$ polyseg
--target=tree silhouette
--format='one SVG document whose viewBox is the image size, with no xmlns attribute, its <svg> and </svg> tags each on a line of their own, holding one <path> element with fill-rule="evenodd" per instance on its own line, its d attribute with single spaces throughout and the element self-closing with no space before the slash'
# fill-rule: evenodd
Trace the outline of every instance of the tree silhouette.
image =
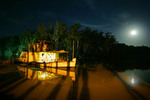
<svg viewBox="0 0 150 100">
<path fill-rule="evenodd" d="M 78 42 L 77 46 L 78 44 L 79 46 L 80 35 L 80 31 L 79 30 L 81 26 L 78 22 L 77 24 L 75 24 L 71 26 L 70 27 L 70 37 L 73 41 L 73 47 L 72 54 L 72 58 L 74 58 L 74 41 L 77 40 Z M 78 48 L 79 48 L 79 47 L 78 46 Z"/>
<path fill-rule="evenodd" d="M 28 51 L 28 44 L 38 43 L 38 40 L 46 40 L 55 41 L 55 49 L 58 50 L 62 49 L 70 52 L 70 57 L 74 58 L 75 57 L 82 62 L 97 61 L 105 61 L 114 64 L 123 65 L 134 64 L 150 65 L 149 58 L 150 60 L 150 48 L 142 46 L 140 47 L 129 46 L 125 44 L 118 43 L 116 40 L 115 36 L 111 35 L 113 34 L 109 32 L 104 33 L 103 31 L 93 30 L 91 28 L 87 27 L 86 28 L 81 30 L 81 25 L 78 23 L 72 25 L 68 28 L 66 24 L 56 21 L 56 25 L 53 29 L 53 24 L 51 21 L 49 25 L 49 29 L 47 29 L 46 24 L 38 24 L 37 26 L 37 30 L 27 30 L 21 34 L 16 36 L 10 37 L 8 37 L 0 39 L 0 55 L 1 59 L 7 58 L 11 58 L 16 56 L 19 57 L 20 53 L 20 51 Z M 49 50 L 53 50 L 51 46 Z"/>
</svg>

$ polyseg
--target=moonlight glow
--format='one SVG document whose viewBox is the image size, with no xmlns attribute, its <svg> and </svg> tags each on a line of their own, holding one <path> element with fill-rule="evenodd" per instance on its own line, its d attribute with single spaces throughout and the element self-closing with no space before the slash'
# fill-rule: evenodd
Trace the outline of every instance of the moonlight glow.
<svg viewBox="0 0 150 100">
<path fill-rule="evenodd" d="M 131 79 L 131 80 L 132 85 L 133 84 L 135 83 L 134 78 Z"/>
<path fill-rule="evenodd" d="M 131 30 L 131 35 L 136 35 L 137 33 L 134 29 L 132 32 Z"/>
</svg>

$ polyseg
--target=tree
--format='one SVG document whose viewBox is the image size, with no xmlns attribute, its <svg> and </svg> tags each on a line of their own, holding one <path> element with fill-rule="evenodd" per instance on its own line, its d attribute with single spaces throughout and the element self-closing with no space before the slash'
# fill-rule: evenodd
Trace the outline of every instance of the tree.
<svg viewBox="0 0 150 100">
<path fill-rule="evenodd" d="M 50 28 L 48 34 L 49 37 L 48 40 L 52 41 L 52 36 L 54 31 L 53 27 L 53 23 L 51 22 L 50 21 L 49 28 Z"/>
<path fill-rule="evenodd" d="M 3 50 L 2 48 L 3 51 L 2 52 L 4 53 L 3 57 L 10 58 L 17 56 L 16 55 L 17 50 L 18 48 L 17 49 L 18 45 L 18 36 L 12 36 L 14 37 L 10 37 L 4 38 L 3 43 Z"/>
<path fill-rule="evenodd" d="M 66 38 L 68 34 L 67 30 L 68 30 L 67 26 L 63 23 L 61 23 L 58 21 L 56 21 L 56 24 L 53 36 L 53 40 L 55 40 L 56 44 L 56 49 L 57 51 L 60 47 L 61 49 L 64 48 L 65 38 Z M 61 44 L 60 46 L 58 45 Z M 60 40 L 60 44 L 59 42 Z"/>
<path fill-rule="evenodd" d="M 60 25 L 59 21 L 56 21 L 56 23 L 54 33 L 52 36 L 53 40 L 55 40 L 56 44 L 56 51 L 58 48 L 58 42 L 59 44 L 58 40 L 59 42 L 60 30 Z"/>
<path fill-rule="evenodd" d="M 79 54 L 82 54 L 82 59 L 93 59 L 97 58 L 99 53 L 98 48 L 98 44 L 99 46 L 98 41 L 99 41 L 98 32 L 97 30 L 92 30 L 88 27 L 87 27 L 83 30 L 82 31 L 82 32 L 81 46 L 80 47 L 82 48 L 80 52 L 82 52 Z"/>
<path fill-rule="evenodd" d="M 42 40 L 47 40 L 47 34 L 48 36 L 46 28 L 46 24 L 38 24 L 37 28 L 38 26 L 39 39 Z"/>
<path fill-rule="evenodd" d="M 78 22 L 77 24 L 72 25 L 70 28 L 70 37 L 73 41 L 73 45 L 72 58 L 74 58 L 74 41 L 77 40 L 78 41 L 77 45 L 79 45 L 80 35 L 80 31 L 79 30 L 81 26 Z M 78 46 L 77 46 L 78 48 L 80 47 Z"/>
<path fill-rule="evenodd" d="M 65 38 L 68 37 L 68 33 L 67 30 L 68 32 L 68 27 L 63 23 L 61 23 L 60 26 L 60 38 L 59 36 L 60 46 L 58 46 L 62 49 L 65 49 Z"/>
<path fill-rule="evenodd" d="M 117 42 L 114 36 L 109 32 L 105 33 L 104 37 L 103 50 L 104 56 L 107 58 L 109 56 L 111 48 L 117 43 Z"/>
</svg>

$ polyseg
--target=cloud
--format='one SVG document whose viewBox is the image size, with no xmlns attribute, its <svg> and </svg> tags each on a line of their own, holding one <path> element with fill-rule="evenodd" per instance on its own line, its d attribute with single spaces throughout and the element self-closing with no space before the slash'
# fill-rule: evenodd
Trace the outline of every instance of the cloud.
<svg viewBox="0 0 150 100">
<path fill-rule="evenodd" d="M 83 19 L 78 20 L 75 18 L 64 17 L 64 19 L 74 24 L 75 23 L 80 23 L 82 26 L 91 28 L 95 29 L 99 29 L 108 30 L 111 25 L 112 24 L 105 24 L 101 25 L 97 24 L 89 24 L 84 22 L 86 21 L 80 21 Z"/>
<path fill-rule="evenodd" d="M 100 25 L 88 24 L 82 23 L 80 24 L 86 27 L 97 28 L 106 28 L 111 25 L 109 24 L 104 25 Z"/>
</svg>

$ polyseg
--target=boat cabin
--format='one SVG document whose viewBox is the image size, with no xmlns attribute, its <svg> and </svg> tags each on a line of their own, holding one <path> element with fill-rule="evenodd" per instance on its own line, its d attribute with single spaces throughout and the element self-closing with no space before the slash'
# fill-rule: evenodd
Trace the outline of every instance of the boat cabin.
<svg viewBox="0 0 150 100">
<path fill-rule="evenodd" d="M 57 62 L 56 66 L 57 64 L 58 66 L 60 62 L 61 64 L 61 66 L 68 66 L 68 62 L 67 64 L 68 60 L 69 62 L 68 57 L 68 52 L 64 50 L 58 50 L 60 51 L 53 50 L 52 42 L 51 41 L 41 40 L 39 41 L 40 43 L 29 44 L 28 47 L 29 45 L 28 51 L 21 51 L 20 58 L 19 56 L 19 61 L 27 63 L 33 62 L 44 63 L 51 63 L 51 64 L 51 65 L 55 65 L 56 64 L 52 64 L 53 63 L 56 63 Z M 75 67 L 76 58 L 75 58 L 71 61 L 70 62 L 69 64 L 70 66 L 72 62 Z M 62 55 L 64 56 L 59 56 Z"/>
</svg>

